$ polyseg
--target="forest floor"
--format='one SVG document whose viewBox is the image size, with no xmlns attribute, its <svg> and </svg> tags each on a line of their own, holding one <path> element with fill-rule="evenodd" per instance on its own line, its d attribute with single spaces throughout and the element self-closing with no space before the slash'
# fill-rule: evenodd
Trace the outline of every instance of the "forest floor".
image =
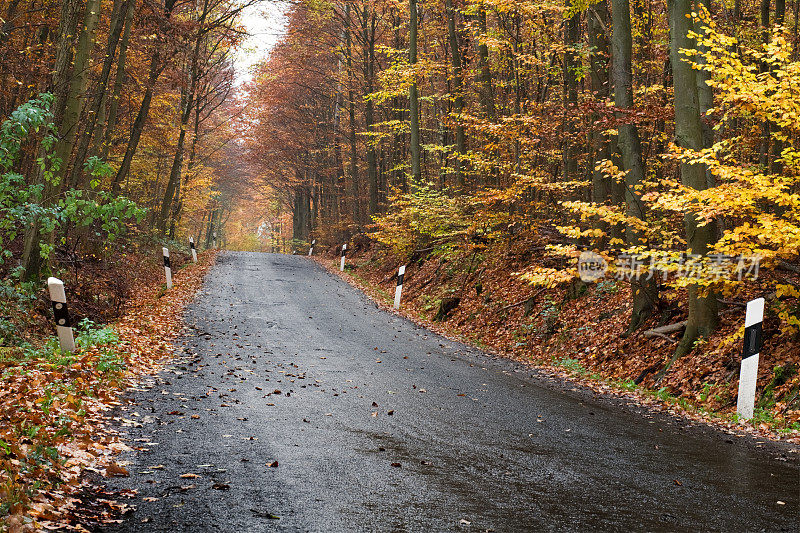
<svg viewBox="0 0 800 533">
<path fill-rule="evenodd" d="M 520 241 L 499 251 L 450 259 L 430 258 L 409 263 L 405 273 L 400 314 L 447 337 L 546 370 L 555 376 L 569 378 L 600 392 L 616 394 L 632 402 L 718 426 L 725 431 L 800 444 L 800 341 L 781 332 L 775 314 L 767 312 L 764 324 L 764 346 L 760 358 L 756 412 L 752 421 L 739 421 L 735 415 L 741 342 L 726 345 L 724 341 L 744 325 L 744 301 L 767 294 L 776 280 L 763 276 L 722 310 L 720 327 L 714 336 L 675 363 L 658 383 L 655 377 L 671 358 L 680 332 L 664 337 L 644 337 L 644 331 L 660 325 L 685 321 L 685 297 L 672 291 L 662 294 L 664 313 L 650 318 L 644 326 L 626 338 L 630 309 L 630 285 L 610 278 L 595 284 L 564 284 L 548 290 L 531 285 L 514 274 L 540 260 L 532 255 L 530 243 Z M 357 236 L 349 248 L 345 273 L 339 273 L 339 249 L 329 249 L 316 260 L 361 289 L 386 310 L 392 306 L 400 260 L 365 236 Z M 445 314 L 442 303 L 456 306 Z"/>
<path fill-rule="evenodd" d="M 128 475 L 126 469 L 115 462 L 114 455 L 127 448 L 112 425 L 112 409 L 121 404 L 121 395 L 142 377 L 158 371 L 172 356 L 171 340 L 179 333 L 184 306 L 193 299 L 216 255 L 214 251 L 203 252 L 195 265 L 186 253 L 172 252 L 174 288 L 167 292 L 160 257 L 149 244 L 107 260 L 83 261 L 63 275 L 78 349 L 72 354 L 60 351 L 54 336 L 49 299 L 44 288 L 4 283 L 2 297 L 3 314 L 0 335 L 0 443 L 4 453 L 0 454 L 0 526 L 13 533 L 65 527 L 78 523 L 100 523 L 125 511 L 125 506 L 106 496 L 98 483 L 90 481 L 91 477 Z"/>
</svg>

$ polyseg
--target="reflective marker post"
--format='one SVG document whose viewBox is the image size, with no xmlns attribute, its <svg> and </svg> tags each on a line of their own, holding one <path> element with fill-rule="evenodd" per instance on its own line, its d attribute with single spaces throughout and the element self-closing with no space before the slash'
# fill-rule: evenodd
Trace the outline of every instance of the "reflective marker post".
<svg viewBox="0 0 800 533">
<path fill-rule="evenodd" d="M 191 250 L 192 258 L 194 263 L 197 263 L 197 254 L 195 245 L 194 241 L 192 237 L 190 237 L 189 240 Z"/>
<path fill-rule="evenodd" d="M 399 311 L 400 305 L 401 297 L 403 282 L 406 266 L 404 265 L 399 267 L 398 272 L 397 284 L 395 293 L 394 304 L 394 309 Z"/>
<path fill-rule="evenodd" d="M 748 302 L 746 310 L 744 342 L 740 372 L 737 406 L 737 413 L 740 419 L 752 419 L 754 410 L 756 385 L 758 371 L 759 355 L 762 345 L 762 329 L 765 301 L 763 297 L 758 299 Z"/>
<path fill-rule="evenodd" d="M 162 249 L 163 254 L 164 266 L 166 281 L 166 286 L 169 291 L 173 286 L 172 282 L 172 278 L 170 262 L 170 257 L 168 248 L 164 247 Z"/>
<path fill-rule="evenodd" d="M 75 343 L 67 306 L 64 285 L 62 281 L 54 277 L 50 277 L 47 281 L 50 298 L 52 302 L 57 333 L 61 349 L 63 351 L 71 352 L 75 351 Z"/>
<path fill-rule="evenodd" d="M 312 256 L 313 254 L 313 250 L 316 243 L 316 240 L 313 240 L 310 247 L 308 254 L 308 256 Z"/>
<path fill-rule="evenodd" d="M 347 247 L 347 244 L 343 244 L 341 251 L 340 271 L 344 271 L 345 263 L 345 259 Z"/>
</svg>

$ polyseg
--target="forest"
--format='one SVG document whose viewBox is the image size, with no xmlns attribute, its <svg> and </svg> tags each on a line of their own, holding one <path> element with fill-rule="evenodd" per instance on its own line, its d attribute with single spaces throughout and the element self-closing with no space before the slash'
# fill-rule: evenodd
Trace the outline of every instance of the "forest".
<svg viewBox="0 0 800 533">
<path fill-rule="evenodd" d="M 798 3 L 770 2 L 611 1 L 554 3 L 535 1 L 492 0 L 488 1 L 431 1 L 295 2 L 289 10 L 288 32 L 256 73 L 242 121 L 245 153 L 268 191 L 276 205 L 263 246 L 279 244 L 282 250 L 304 252 L 313 238 L 334 247 L 360 234 L 393 256 L 375 259 L 382 264 L 445 262 L 462 271 L 448 289 L 460 299 L 481 280 L 475 264 L 506 262 L 507 277 L 547 289 L 576 283 L 581 253 L 591 253 L 608 267 L 607 279 L 621 281 L 629 296 L 623 337 L 658 324 L 655 334 L 682 333 L 667 363 L 649 370 L 659 376 L 675 361 L 695 349 L 733 354 L 732 345 L 741 342 L 742 328 L 709 345 L 731 303 L 756 294 L 770 298 L 774 332 L 791 343 L 790 367 L 800 354 L 797 275 L 800 234 L 798 143 L 800 76 L 798 57 Z"/>
<path fill-rule="evenodd" d="M 766 299 L 755 428 L 797 436 L 800 421 L 800 0 L 563 0 L 0 0 L 0 368 L 20 370 L 33 360 L 70 372 L 54 345 L 38 352 L 51 334 L 44 280 L 52 274 L 66 280 L 71 305 L 84 330 L 96 336 L 144 300 L 157 303 L 167 292 L 159 284 L 161 246 L 173 250 L 173 266 L 197 286 L 218 249 L 306 255 L 336 271 L 342 245 L 348 244 L 345 277 L 379 300 L 387 300 L 399 265 L 407 265 L 403 312 L 413 319 L 485 349 L 626 392 L 637 391 L 695 415 L 733 424 L 747 300 Z M 280 39 L 245 77 L 237 68 L 237 54 L 247 54 L 245 12 L 279 10 L 286 24 Z M 4 513 L 30 507 L 32 480 L 16 483 L 19 467 L 5 454 L 0 495 L 19 494 Z M 33 431 L 6 395 L 0 413 L 11 433 Z M 189 238 L 202 251 L 200 265 L 189 265 Z M 126 354 L 129 367 L 150 347 Z M 55 442 L 64 436 L 54 424 L 48 438 Z M 4 369 L 3 389 L 14 382 Z"/>
</svg>

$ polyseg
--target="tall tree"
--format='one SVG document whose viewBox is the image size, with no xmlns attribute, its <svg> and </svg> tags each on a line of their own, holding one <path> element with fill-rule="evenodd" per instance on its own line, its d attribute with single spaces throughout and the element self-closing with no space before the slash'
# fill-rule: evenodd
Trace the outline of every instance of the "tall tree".
<svg viewBox="0 0 800 533">
<path fill-rule="evenodd" d="M 101 147 L 99 151 L 101 159 L 106 160 L 108 156 L 111 145 L 115 127 L 116 127 L 120 100 L 125 79 L 125 72 L 127 61 L 127 53 L 133 23 L 136 4 L 136 0 L 130 0 L 127 4 L 127 10 L 125 14 L 124 30 L 119 45 L 119 51 L 116 63 L 116 69 L 113 87 L 108 99 L 108 111 L 105 115 L 105 120 L 102 124 L 102 136 L 99 140 Z"/>
<path fill-rule="evenodd" d="M 421 170 L 421 151 L 420 128 L 419 101 L 416 72 L 413 79 L 409 89 L 410 136 L 411 166 L 411 174 L 412 178 L 415 183 L 420 183 L 422 175 Z M 417 0 L 409 0 L 409 13 L 410 17 L 409 28 L 409 62 L 413 69 L 417 64 L 418 28 L 417 15 Z"/>
<path fill-rule="evenodd" d="M 119 13 L 126 13 L 133 0 L 115 0 L 111 16 L 111 26 L 106 46 L 102 70 L 94 89 L 94 94 L 91 99 L 84 123 L 84 129 L 78 143 L 77 151 L 68 182 L 70 185 L 81 186 L 86 184 L 79 178 L 83 175 L 83 165 L 86 160 L 90 144 L 93 138 L 101 108 L 106 98 L 109 77 L 116 57 L 117 49 L 125 23 L 125 17 Z"/>
<path fill-rule="evenodd" d="M 48 206 L 54 204 L 59 193 L 63 188 L 79 118 L 81 97 L 84 93 L 87 76 L 87 65 L 99 18 L 99 0 L 90 0 L 84 8 L 80 0 L 63 0 L 59 28 L 59 38 L 52 83 L 55 100 L 53 106 L 53 121 L 58 131 L 58 139 L 53 153 L 60 166 L 56 174 L 55 181 L 45 180 L 43 174 L 39 174 L 38 180 L 43 183 L 44 191 L 43 205 Z M 37 221 L 26 230 L 22 264 L 28 279 L 38 279 L 44 266 L 41 254 L 41 245 L 51 246 L 53 237 L 52 233 L 42 234 Z M 83 25 L 79 39 L 75 43 L 75 36 L 79 26 L 81 15 L 83 13 Z"/>
<path fill-rule="evenodd" d="M 461 47 L 456 27 L 456 11 L 451 0 L 446 0 L 445 4 L 446 8 L 448 28 L 448 41 L 452 67 L 453 105 L 453 112 L 456 124 L 455 129 L 456 153 L 454 159 L 454 167 L 458 188 L 463 189 L 465 185 L 464 173 L 462 167 L 462 160 L 466 152 L 466 137 L 461 115 L 464 109 L 463 79 L 462 66 Z"/>
<path fill-rule="evenodd" d="M 632 122 L 634 114 L 632 64 L 632 38 L 629 0 L 612 0 L 613 42 L 613 65 L 614 99 L 618 118 L 621 122 L 618 127 L 618 146 L 622 153 L 623 170 L 625 171 L 625 192 L 626 214 L 630 217 L 645 221 L 645 209 L 641 196 L 642 185 L 645 177 L 641 143 L 637 126 Z M 633 306 L 628 334 L 640 327 L 655 307 L 658 296 L 655 279 L 640 276 L 638 272 L 631 272 Z M 626 238 L 628 246 L 639 246 L 646 244 L 639 229 L 629 226 L 626 231 Z"/>
<path fill-rule="evenodd" d="M 682 148 L 699 151 L 705 146 L 701 121 L 696 72 L 689 60 L 680 51 L 696 49 L 696 43 L 689 33 L 694 29 L 691 17 L 694 3 L 690 0 L 670 0 L 670 47 L 673 72 L 676 144 Z M 689 311 L 686 328 L 675 354 L 675 359 L 689 352 L 697 339 L 710 336 L 718 324 L 718 309 L 717 296 L 712 292 L 706 294 L 694 283 L 688 287 Z M 697 214 L 688 211 L 684 219 L 688 247 L 691 254 L 704 256 L 716 240 L 717 230 L 715 222 L 702 223 Z M 708 187 L 705 168 L 703 164 L 680 162 L 681 184 L 702 191 Z"/>
<path fill-rule="evenodd" d="M 576 156 L 574 139 L 575 133 L 575 125 L 573 115 L 576 111 L 578 100 L 578 83 L 580 60 L 577 49 L 580 33 L 581 12 L 575 9 L 570 0 L 566 0 L 566 6 L 568 17 L 565 21 L 564 31 L 563 88 L 564 129 L 562 160 L 563 176 L 565 181 L 575 177 L 577 173 L 578 165 Z"/>
</svg>

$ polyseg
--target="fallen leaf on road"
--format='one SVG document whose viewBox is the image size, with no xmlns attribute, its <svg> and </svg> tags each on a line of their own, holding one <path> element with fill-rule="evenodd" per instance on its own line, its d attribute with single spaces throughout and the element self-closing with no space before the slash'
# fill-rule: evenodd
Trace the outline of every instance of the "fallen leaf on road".
<svg viewBox="0 0 800 533">
<path fill-rule="evenodd" d="M 229 490 L 230 488 L 230 484 L 226 483 L 215 483 L 212 485 L 212 489 L 219 490 Z"/>
<path fill-rule="evenodd" d="M 195 414 L 190 416 L 192 417 L 190 418 L 195 419 L 199 419 L 200 417 L 199 415 Z"/>
<path fill-rule="evenodd" d="M 395 462 L 391 463 L 391 466 L 394 467 L 398 468 L 402 466 L 401 463 L 397 462 Z"/>
<path fill-rule="evenodd" d="M 201 477 L 197 474 L 193 473 L 185 473 L 178 476 L 181 478 L 187 479 L 191 479 Z"/>
<path fill-rule="evenodd" d="M 143 501 L 148 502 L 154 502 L 159 500 L 159 498 L 155 497 L 147 497 L 143 498 Z"/>
<path fill-rule="evenodd" d="M 678 481 L 680 480 L 675 479 L 673 480 L 675 485 L 682 486 L 682 482 Z"/>
<path fill-rule="evenodd" d="M 114 462 L 111 462 L 106 468 L 106 477 L 127 477 L 130 475 L 128 470 Z"/>
<path fill-rule="evenodd" d="M 280 517 L 274 514 L 267 512 L 261 511 L 254 509 L 250 509 L 250 510 L 254 515 L 259 517 L 261 518 L 272 519 L 276 519 L 274 520 L 280 519 Z"/>
<path fill-rule="evenodd" d="M 278 461 L 276 460 L 271 462 L 266 463 L 266 466 L 274 468 L 277 468 L 279 465 Z"/>
<path fill-rule="evenodd" d="M 182 415 L 185 413 L 180 411 L 174 410 L 176 411 L 172 411 L 166 414 L 170 415 Z"/>
<path fill-rule="evenodd" d="M 471 522 L 467 520 L 463 519 L 461 519 L 459 523 L 462 525 L 471 525 Z"/>
</svg>

